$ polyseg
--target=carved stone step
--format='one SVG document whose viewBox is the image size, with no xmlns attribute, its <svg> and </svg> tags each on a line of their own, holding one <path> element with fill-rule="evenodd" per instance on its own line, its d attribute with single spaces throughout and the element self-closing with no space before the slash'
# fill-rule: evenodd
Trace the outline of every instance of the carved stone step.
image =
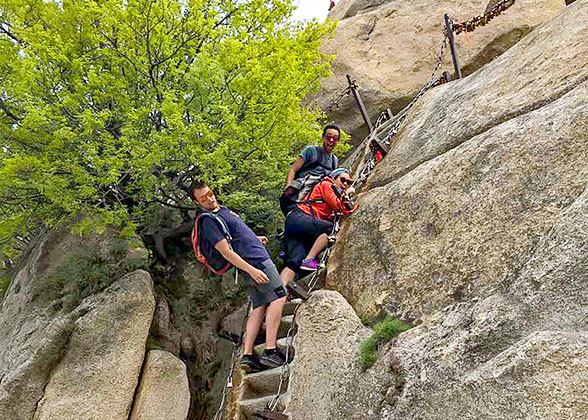
<svg viewBox="0 0 588 420">
<path fill-rule="evenodd" d="M 286 315 L 288 316 L 283 316 L 280 325 L 278 332 L 278 339 L 286 337 L 289 329 L 293 325 L 294 321 L 294 317 L 291 315 Z M 261 344 L 265 342 L 265 323 L 262 328 L 255 341 L 255 345 Z M 296 327 L 291 331 L 293 336 L 296 332 Z"/>
<path fill-rule="evenodd" d="M 300 299 L 295 299 L 293 300 L 285 303 L 282 315 L 284 316 L 293 315 L 296 305 L 303 301 Z"/>
<path fill-rule="evenodd" d="M 243 381 L 244 387 L 242 399 L 253 399 L 268 396 L 272 396 L 276 394 L 278 390 L 281 375 L 283 374 L 284 378 L 280 392 L 283 393 L 287 391 L 288 386 L 289 374 L 288 370 L 282 370 L 284 369 L 280 367 L 256 373 L 245 375 Z"/>
<path fill-rule="evenodd" d="M 241 410 L 241 415 L 247 420 L 257 420 L 260 418 L 253 416 L 257 410 L 263 410 L 268 404 L 272 402 L 274 396 L 270 395 L 270 396 L 263 397 L 254 399 L 242 400 L 238 403 Z M 285 409 L 284 408 L 281 399 L 277 407 L 279 412 Z"/>
<path fill-rule="evenodd" d="M 285 352 L 288 343 L 288 339 L 285 337 L 278 340 L 277 339 L 277 344 L 279 348 L 280 348 Z M 254 351 L 258 356 L 261 356 L 265 347 L 264 343 L 259 345 L 255 346 Z M 295 355 L 294 350 L 293 344 L 294 338 L 293 336 L 289 339 L 291 345 L 289 351 L 291 355 Z"/>
</svg>

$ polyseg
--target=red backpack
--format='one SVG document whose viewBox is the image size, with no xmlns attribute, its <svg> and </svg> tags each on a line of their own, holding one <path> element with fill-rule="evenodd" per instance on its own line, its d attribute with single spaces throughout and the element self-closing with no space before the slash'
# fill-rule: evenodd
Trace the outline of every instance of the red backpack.
<svg viewBox="0 0 588 420">
<path fill-rule="evenodd" d="M 227 261 L 218 250 L 202 237 L 199 233 L 202 227 L 201 225 L 203 220 L 208 217 L 212 218 L 218 225 L 230 244 L 232 239 L 225 221 L 217 214 L 206 212 L 198 214 L 191 236 L 191 242 L 196 258 L 199 263 L 203 264 L 215 274 L 218 275 L 222 275 L 233 266 Z"/>
</svg>

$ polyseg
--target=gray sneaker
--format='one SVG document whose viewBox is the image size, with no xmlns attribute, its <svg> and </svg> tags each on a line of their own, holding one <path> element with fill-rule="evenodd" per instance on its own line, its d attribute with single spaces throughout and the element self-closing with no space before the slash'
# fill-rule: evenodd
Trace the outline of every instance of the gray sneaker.
<svg viewBox="0 0 588 420">
<path fill-rule="evenodd" d="M 289 360 L 287 363 L 285 354 L 278 348 L 269 350 L 265 349 L 260 359 L 260 363 L 269 368 L 273 368 L 280 367 L 290 362 Z"/>
</svg>

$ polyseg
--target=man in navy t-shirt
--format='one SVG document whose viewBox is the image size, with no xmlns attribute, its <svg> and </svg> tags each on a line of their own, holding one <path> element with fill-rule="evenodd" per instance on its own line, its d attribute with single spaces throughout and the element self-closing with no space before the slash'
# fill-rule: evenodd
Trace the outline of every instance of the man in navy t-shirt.
<svg viewBox="0 0 588 420">
<path fill-rule="evenodd" d="M 267 241 L 266 236 L 257 236 L 243 221 L 238 215 L 227 208 L 219 206 L 214 193 L 205 183 L 195 183 L 191 189 L 191 196 L 203 211 L 214 213 L 224 221 L 231 236 L 230 244 L 218 222 L 210 217 L 204 218 L 201 227 L 201 237 L 220 252 L 225 259 L 237 268 L 246 273 L 245 283 L 253 304 L 253 310 L 247 321 L 241 367 L 247 372 L 253 372 L 283 365 L 286 359 L 284 354 L 277 348 L 277 336 L 287 293 L 277 270 L 264 246 Z M 264 318 L 264 313 L 266 322 L 266 338 L 265 349 L 262 356 L 258 360 L 253 351 L 253 345 Z"/>
</svg>

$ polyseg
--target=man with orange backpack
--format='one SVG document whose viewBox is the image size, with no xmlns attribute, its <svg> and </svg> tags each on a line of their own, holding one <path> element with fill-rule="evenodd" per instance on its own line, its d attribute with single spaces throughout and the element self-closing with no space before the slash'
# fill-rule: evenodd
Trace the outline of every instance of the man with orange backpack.
<svg viewBox="0 0 588 420">
<path fill-rule="evenodd" d="M 280 366 L 286 363 L 285 355 L 277 347 L 277 336 L 287 292 L 276 268 L 264 246 L 267 241 L 266 237 L 258 237 L 243 221 L 238 215 L 227 208 L 219 205 L 213 192 L 204 182 L 194 183 L 190 190 L 192 199 L 203 211 L 197 219 L 192 239 L 197 257 L 221 262 L 212 268 L 215 273 L 220 274 L 232 265 L 246 273 L 245 284 L 253 305 L 253 310 L 247 321 L 241 366 L 247 373 Z M 265 350 L 259 359 L 253 352 L 254 342 L 265 316 L 266 325 L 266 337 Z"/>
</svg>

